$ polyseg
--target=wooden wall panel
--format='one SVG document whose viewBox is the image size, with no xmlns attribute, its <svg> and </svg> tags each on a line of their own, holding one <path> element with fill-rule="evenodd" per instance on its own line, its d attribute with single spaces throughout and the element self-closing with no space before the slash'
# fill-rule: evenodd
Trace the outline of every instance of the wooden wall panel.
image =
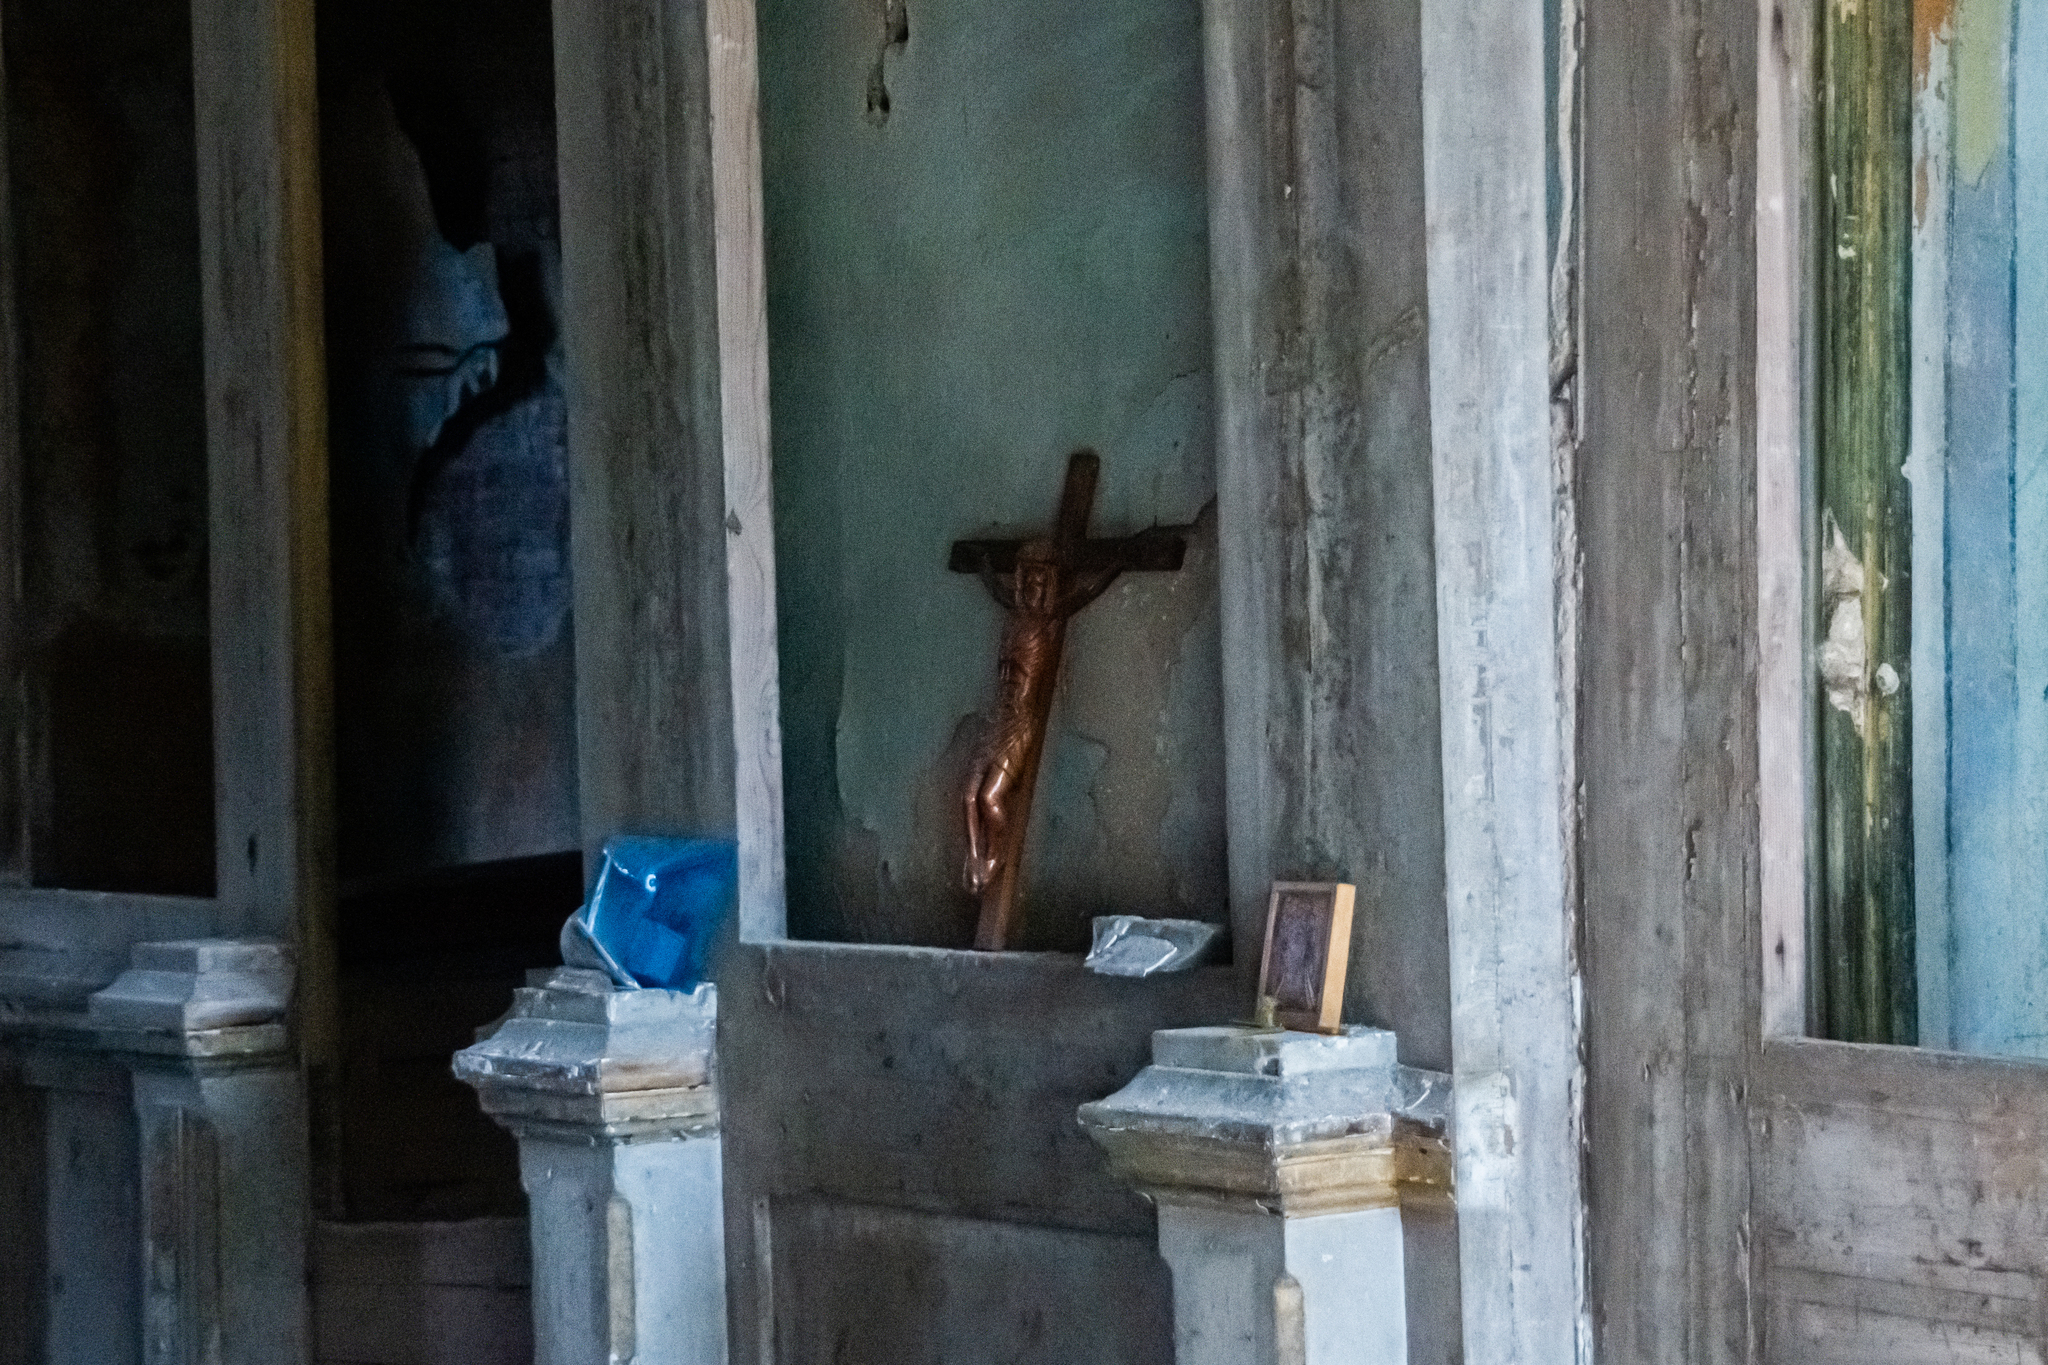
<svg viewBox="0 0 2048 1365">
<path fill-rule="evenodd" d="M 1833 1360 L 1924 1365 L 1954 1361 L 2040 1361 L 2048 1338 L 2048 1085 L 2048 1065 L 1883 1047 L 1786 1039 L 1767 1046 L 1751 1096 L 1758 1165 L 1754 1233 L 1758 1256 L 1762 1359 L 1787 1365 Z"/>
<path fill-rule="evenodd" d="M 1446 890 L 1430 400 L 1430 297 L 1425 225 L 1424 7 L 1402 3 L 1273 5 L 1205 4 L 1210 238 L 1230 894 L 1241 990 L 1250 988 L 1268 883 L 1293 876 L 1351 880 L 1360 888 L 1345 1017 L 1396 1029 L 1404 1062 L 1448 1070 L 1452 1065 L 1452 966 Z M 1458 1224 L 1449 1219 L 1409 1232 L 1411 1328 L 1412 1362 L 1461 1360 Z"/>
<path fill-rule="evenodd" d="M 1237 943 L 1258 942 L 1270 881 L 1302 877 L 1352 880 L 1360 889 L 1346 1017 L 1398 1030 L 1403 1061 L 1442 1070 L 1451 1066 L 1450 969 L 1445 915 L 1430 456 L 1428 286 L 1424 246 L 1421 14 L 1414 5 L 1207 6 L 1209 206 L 1221 575 L 1230 892 Z M 1240 971 L 1256 973 L 1256 955 L 1239 952 Z"/>
<path fill-rule="evenodd" d="M 752 1196 L 815 1194 L 974 1218 L 1018 1220 L 1131 1235 L 1150 1234 L 1152 1216 L 1141 1198 L 1114 1179 L 1074 1118 L 1078 1105 L 1114 1093 L 1147 1063 L 1152 1030 L 1217 1021 L 1235 1013 L 1232 973 L 1220 967 L 1137 982 L 1087 973 L 1074 956 L 790 942 L 736 950 L 722 980 L 720 1068 L 727 1077 L 746 1077 L 744 1103 L 728 1104 L 725 1116 L 727 1162 L 746 1178 Z"/>
<path fill-rule="evenodd" d="M 1744 1361 L 1752 1350 L 1746 1227 L 1751 1193 L 1743 1095 L 1759 1043 L 1753 288 L 1756 9 L 1742 0 L 1692 0 L 1661 6 L 1594 0 L 1585 9 L 1583 349 L 1575 499 L 1583 558 L 1578 752 L 1587 1064 L 1587 1142 L 1591 1347 L 1602 1361 Z"/>
<path fill-rule="evenodd" d="M 1173 1330 L 1170 1276 L 1150 1235 L 1120 1236 L 932 1215 L 835 1201 L 805 1200 L 774 1205 L 776 1303 L 791 1306 L 773 1315 L 779 1360 L 794 1362 L 833 1361 L 835 1365 L 944 1365 L 983 1357 L 991 1340 L 1008 1343 L 999 1358 L 1017 1365 L 1171 1365 Z M 1106 1315 L 1087 1311 L 1097 1305 L 1114 1309 Z"/>
<path fill-rule="evenodd" d="M 481 1218 L 452 1223 L 422 1222 L 320 1223 L 314 1228 L 312 1298 L 316 1359 L 323 1365 L 529 1365 L 534 1360 L 530 1241 L 525 1218 Z"/>
<path fill-rule="evenodd" d="M 1115 1092 L 1147 1063 L 1152 1030 L 1213 1022 L 1238 1012 L 1235 973 L 1224 967 L 1136 982 L 1094 976 L 1071 956 L 789 942 L 737 947 L 721 975 L 720 1061 L 726 1166 L 727 1268 L 735 1357 L 769 1363 L 820 1357 L 776 1352 L 783 1325 L 834 1321 L 865 1332 L 876 1294 L 908 1314 L 889 1341 L 960 1345 L 958 1309 L 944 1306 L 951 1273 L 925 1257 L 904 1230 L 946 1224 L 945 1240 L 991 1266 L 1008 1264 L 1028 1280 L 1004 1310 L 1028 1311 L 1065 1272 L 1056 1262 L 1064 1248 L 1116 1243 L 1121 1262 L 1144 1262 L 1154 1231 L 1151 1210 L 1137 1194 L 1113 1178 L 1074 1118 L 1079 1104 Z M 814 1230 L 802 1209 L 819 1197 L 866 1208 L 853 1230 L 876 1223 L 873 1264 L 828 1271 L 803 1244 Z M 1068 1300 L 1068 1330 L 1111 1343 L 1136 1341 L 1126 1289 Z M 961 1362 L 1012 1359 L 1034 1339 L 1015 1323 L 974 1339 L 976 1350 L 923 1358 Z M 1030 1225 L 1032 1233 L 1004 1232 L 1006 1224 Z M 850 1360 L 892 1359 L 858 1352 Z"/>
</svg>

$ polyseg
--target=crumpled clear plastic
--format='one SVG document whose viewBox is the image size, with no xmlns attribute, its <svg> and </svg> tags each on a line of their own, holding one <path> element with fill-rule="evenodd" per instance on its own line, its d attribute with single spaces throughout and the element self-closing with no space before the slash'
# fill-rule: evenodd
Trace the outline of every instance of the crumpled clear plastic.
<svg viewBox="0 0 2048 1365">
<path fill-rule="evenodd" d="M 1108 976 L 1140 977 L 1188 970 L 1201 962 L 1222 931 L 1219 924 L 1183 919 L 1152 919 L 1130 915 L 1097 916 L 1093 921 L 1093 943 L 1083 963 L 1088 970 Z"/>
<path fill-rule="evenodd" d="M 603 970 L 620 988 L 691 989 L 704 979 L 709 951 L 736 898 L 738 850 L 731 840 L 621 836 L 606 844 L 603 864 L 585 904 L 565 922 L 559 942 L 565 965 Z"/>
</svg>

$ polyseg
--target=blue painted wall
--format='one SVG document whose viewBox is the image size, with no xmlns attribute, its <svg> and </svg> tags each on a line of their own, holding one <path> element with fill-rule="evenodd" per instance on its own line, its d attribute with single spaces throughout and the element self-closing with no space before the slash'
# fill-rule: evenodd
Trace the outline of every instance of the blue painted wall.
<svg viewBox="0 0 2048 1365">
<path fill-rule="evenodd" d="M 1919 913 L 1945 925 L 1923 970 L 1945 974 L 1947 1017 L 1923 1020 L 1924 1042 L 1970 1052 L 2048 1055 L 2048 13 L 2006 0 L 1965 0 L 1958 8 L 1953 75 L 1954 154 L 1948 263 L 1948 388 L 1945 544 L 1916 540 L 1916 556 L 1946 556 L 1948 760 L 1946 773 L 1921 771 L 1916 785 L 1945 784 L 1948 817 L 1945 904 L 1922 893 Z"/>
</svg>

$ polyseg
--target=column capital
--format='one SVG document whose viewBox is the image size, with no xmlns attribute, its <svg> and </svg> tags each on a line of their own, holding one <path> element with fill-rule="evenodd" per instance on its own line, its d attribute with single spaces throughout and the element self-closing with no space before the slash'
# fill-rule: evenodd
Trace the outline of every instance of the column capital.
<svg viewBox="0 0 2048 1365">
<path fill-rule="evenodd" d="M 294 984 L 294 961 L 289 945 L 267 940 L 196 939 L 134 944 L 128 970 L 87 1000 L 86 1023 L 99 1047 L 108 1051 L 219 1065 L 272 1059 L 288 1050 L 287 1018 Z"/>
<path fill-rule="evenodd" d="M 564 967 L 531 972 L 507 1015 L 454 1059 L 455 1076 L 476 1089 L 483 1109 L 518 1136 L 597 1144 L 707 1136 L 719 1131 L 715 1073 L 716 992 L 708 982 L 691 991 L 617 988 L 602 972 Z"/>
<path fill-rule="evenodd" d="M 1297 1218 L 1448 1198 L 1452 1181 L 1449 1123 L 1450 1077 L 1397 1064 L 1393 1032 L 1351 1027 L 1336 1036 L 1221 1026 L 1157 1031 L 1153 1036 L 1153 1062 L 1120 1092 L 1079 1108 L 1079 1123 L 1107 1153 L 1113 1170 L 1158 1204 L 1203 1206 Z"/>
</svg>

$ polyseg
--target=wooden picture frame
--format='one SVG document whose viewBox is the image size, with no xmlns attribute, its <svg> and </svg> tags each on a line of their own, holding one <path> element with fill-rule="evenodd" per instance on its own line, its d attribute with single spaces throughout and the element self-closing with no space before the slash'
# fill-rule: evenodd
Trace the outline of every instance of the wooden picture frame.
<svg viewBox="0 0 2048 1365">
<path fill-rule="evenodd" d="M 1344 883 L 1275 882 L 1270 893 L 1258 988 L 1261 1003 L 1271 1000 L 1273 1021 L 1285 1028 L 1329 1034 L 1340 1032 L 1344 989 L 1348 968 L 1355 886 Z"/>
</svg>

